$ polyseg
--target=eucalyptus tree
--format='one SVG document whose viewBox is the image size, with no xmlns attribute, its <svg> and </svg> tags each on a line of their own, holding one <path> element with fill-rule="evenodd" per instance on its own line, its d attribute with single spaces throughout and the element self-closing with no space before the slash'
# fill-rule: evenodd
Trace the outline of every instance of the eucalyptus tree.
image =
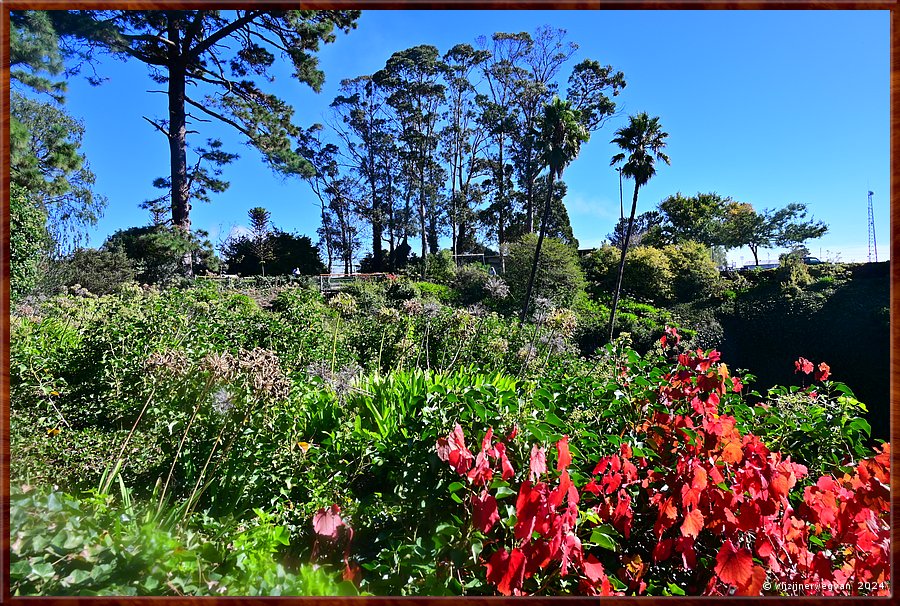
<svg viewBox="0 0 900 606">
<path fill-rule="evenodd" d="M 562 67 L 578 49 L 577 44 L 565 41 L 567 31 L 544 25 L 538 28 L 533 35 L 528 37 L 527 50 L 522 58 L 523 70 L 514 103 L 517 109 L 518 127 L 513 131 L 512 144 L 512 154 L 522 196 L 525 215 L 526 232 L 533 233 L 535 229 L 534 217 L 536 208 L 535 183 L 544 166 L 541 157 L 541 142 L 537 140 L 543 108 L 557 92 L 556 76 Z"/>
<path fill-rule="evenodd" d="M 576 65 L 568 78 L 567 99 L 578 112 L 581 120 L 587 130 L 593 132 L 601 128 L 611 116 L 616 115 L 616 104 L 609 96 L 616 97 L 626 86 L 626 82 L 623 72 L 617 71 L 610 65 L 603 66 L 597 60 L 586 59 Z"/>
<path fill-rule="evenodd" d="M 635 220 L 639 189 L 649 181 L 656 173 L 655 162 L 660 161 L 670 165 L 670 159 L 663 151 L 666 146 L 667 133 L 662 130 L 658 117 L 651 118 L 645 111 L 630 117 L 628 126 L 618 129 L 611 142 L 617 144 L 623 151 L 613 156 L 611 166 L 623 163 L 622 168 L 623 177 L 634 179 L 634 189 L 632 205 L 628 223 L 621 249 L 621 254 L 610 316 L 610 341 L 612 341 L 617 307 L 620 296 L 626 255 Z"/>
<path fill-rule="evenodd" d="M 393 54 L 387 61 L 384 67 L 373 75 L 374 82 L 388 92 L 387 103 L 394 110 L 402 156 L 408 160 L 407 166 L 413 170 L 412 178 L 407 185 L 415 186 L 421 244 L 421 254 L 423 261 L 427 258 L 429 227 L 429 218 L 435 211 L 437 186 L 433 185 L 441 172 L 436 170 L 438 142 L 438 127 L 441 109 L 445 99 L 445 87 L 440 81 L 440 60 L 437 47 L 429 45 L 420 45 Z M 424 261 L 421 270 L 426 271 Z"/>
<path fill-rule="evenodd" d="M 319 201 L 321 226 L 318 230 L 320 241 L 325 247 L 328 273 L 332 273 L 336 250 L 345 248 L 341 245 L 342 239 L 339 223 L 335 219 L 334 205 L 346 201 L 342 199 L 335 201 L 332 197 L 332 193 L 340 190 L 337 184 L 341 177 L 338 159 L 340 151 L 337 145 L 322 141 L 323 125 L 315 124 L 304 132 L 300 139 L 300 144 L 296 151 L 312 165 L 312 171 L 304 177 Z M 341 214 L 346 215 L 346 211 L 341 210 Z"/>
<path fill-rule="evenodd" d="M 591 136 L 581 121 L 577 110 L 573 110 L 570 103 L 556 97 L 545 106 L 540 126 L 541 155 L 543 162 L 548 168 L 548 186 L 539 234 L 520 318 L 521 323 L 525 321 L 530 303 L 530 299 L 543 241 L 549 221 L 554 181 L 560 179 L 564 170 L 579 153 L 582 143 L 587 141 Z"/>
<path fill-rule="evenodd" d="M 474 217 L 473 206 L 481 195 L 476 179 L 486 174 L 487 165 L 484 156 L 488 142 L 488 131 L 478 120 L 477 94 L 476 89 L 478 82 L 473 82 L 480 66 L 489 59 L 490 53 L 485 50 L 477 50 L 468 44 L 457 44 L 442 57 L 442 73 L 447 86 L 447 102 L 446 125 L 441 132 L 442 155 L 448 166 L 450 185 L 448 216 L 451 230 L 451 248 L 454 256 L 469 249 L 468 244 L 474 244 L 474 237 L 470 235 Z"/>
<path fill-rule="evenodd" d="M 344 143 L 344 152 L 348 159 L 351 169 L 356 172 L 365 184 L 368 200 L 364 214 L 372 228 L 372 261 L 374 271 L 382 271 L 387 266 L 383 248 L 384 231 L 388 229 L 389 259 L 393 251 L 394 239 L 390 222 L 394 200 L 391 173 L 395 170 L 396 149 L 395 138 L 387 111 L 387 96 L 385 90 L 376 84 L 371 75 L 342 80 L 340 93 L 334 100 L 331 105 L 339 120 L 331 125 Z"/>
<path fill-rule="evenodd" d="M 169 145 L 172 225 L 189 233 L 191 204 L 187 155 L 188 136 L 200 122 L 212 120 L 228 124 L 244 135 L 274 169 L 303 175 L 312 170 L 309 163 L 292 152 L 290 137 L 298 132 L 292 123 L 293 109 L 285 101 L 263 90 L 256 81 L 271 82 L 277 53 L 290 62 L 295 79 L 319 91 L 324 80 L 315 55 L 321 44 L 335 41 L 335 28 L 347 32 L 354 27 L 360 11 L 264 10 L 203 10 L 175 11 L 88 10 L 58 12 L 53 16 L 59 34 L 82 41 L 85 55 L 90 58 L 94 51 L 102 51 L 124 60 L 136 60 L 148 66 L 151 79 L 163 88 L 159 92 L 167 96 L 168 117 L 164 119 L 145 118 L 154 128 L 165 136 Z M 189 258 L 185 257 L 185 270 L 190 273 Z"/>
<path fill-rule="evenodd" d="M 507 244 L 506 229 L 511 213 L 509 192 L 512 188 L 511 178 L 513 170 L 508 158 L 510 141 L 518 123 L 517 111 L 514 102 L 522 81 L 528 76 L 524 62 L 532 44 L 531 36 L 527 32 L 515 33 L 496 32 L 490 38 L 480 37 L 477 42 L 481 48 L 490 52 L 490 58 L 481 65 L 487 87 L 487 93 L 477 98 L 481 109 L 479 120 L 487 129 L 492 140 L 488 155 L 491 177 L 489 183 L 493 191 L 493 202 L 482 214 L 487 220 L 488 233 L 496 235 L 501 258 L 501 267 L 505 268 L 504 250 Z"/>
</svg>

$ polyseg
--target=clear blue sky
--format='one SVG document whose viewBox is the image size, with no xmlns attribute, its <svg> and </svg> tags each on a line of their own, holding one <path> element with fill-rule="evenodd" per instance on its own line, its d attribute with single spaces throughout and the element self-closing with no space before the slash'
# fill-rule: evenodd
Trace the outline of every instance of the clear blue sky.
<svg viewBox="0 0 900 606">
<path fill-rule="evenodd" d="M 617 128 L 627 123 L 627 114 L 643 111 L 658 116 L 669 137 L 670 166 L 660 166 L 656 177 L 641 190 L 638 213 L 651 209 L 668 194 L 715 191 L 763 210 L 801 201 L 830 226 L 828 235 L 809 244 L 814 254 L 846 261 L 865 261 L 867 256 L 867 190 L 874 191 L 879 260 L 889 258 L 889 13 L 885 11 L 364 11 L 356 29 L 319 53 L 327 81 L 320 95 L 290 79 L 283 69 L 272 89 L 296 107 L 296 122 L 304 126 L 323 121 L 341 80 L 376 71 L 394 51 L 425 43 L 436 45 L 442 53 L 453 45 L 498 31 L 530 31 L 544 23 L 564 29 L 580 49 L 561 73 L 563 87 L 573 64 L 588 57 L 624 71 L 628 86 L 616 100 L 624 113 L 595 134 L 563 176 L 569 188 L 566 203 L 575 233 L 583 248 L 599 244 L 611 230 L 619 212 L 619 177 L 608 161 L 617 150 L 609 142 Z M 84 150 L 97 177 L 96 189 L 110 199 L 106 214 L 91 234 L 90 245 L 97 246 L 116 229 L 149 223 L 149 215 L 137 204 L 158 194 L 151 180 L 168 172 L 167 141 L 141 117 L 164 117 L 166 96 L 146 92 L 156 88 L 142 63 L 107 60 L 97 70 L 110 81 L 93 88 L 81 78 L 71 80 L 66 110 L 86 123 Z M 209 230 L 215 241 L 236 226 L 246 225 L 246 210 L 257 205 L 270 209 L 275 226 L 315 237 L 318 221 L 316 201 L 305 182 L 275 177 L 229 127 L 201 123 L 197 143 L 209 136 L 220 137 L 242 157 L 224 173 L 232 187 L 208 204 L 196 203 L 192 211 L 193 226 Z M 729 258 L 740 264 L 753 260 L 748 250 L 737 250 Z M 777 258 L 777 251 L 763 251 L 761 258 Z M 626 201 L 632 185 L 625 181 Z"/>
</svg>

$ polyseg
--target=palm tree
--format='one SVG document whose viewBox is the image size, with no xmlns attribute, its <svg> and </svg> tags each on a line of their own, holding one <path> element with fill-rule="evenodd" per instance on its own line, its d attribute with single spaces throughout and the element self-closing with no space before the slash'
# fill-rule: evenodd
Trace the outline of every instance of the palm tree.
<svg viewBox="0 0 900 606">
<path fill-rule="evenodd" d="M 662 151 L 666 146 L 667 133 L 662 130 L 658 117 L 650 118 L 645 111 L 629 118 L 629 126 L 616 130 L 616 136 L 611 142 L 616 144 L 624 151 L 612 157 L 611 166 L 625 161 L 620 173 L 625 177 L 634 179 L 634 190 L 631 211 L 622 248 L 610 318 L 610 342 L 613 338 L 616 312 L 621 290 L 626 254 L 635 218 L 639 189 L 649 181 L 656 173 L 655 166 L 656 159 L 670 165 L 670 158 Z"/>
<path fill-rule="evenodd" d="M 529 307 L 542 244 L 549 220 L 554 182 L 555 178 L 561 178 L 564 168 L 578 155 L 581 145 L 591 136 L 580 120 L 579 112 L 571 107 L 570 103 L 555 96 L 552 101 L 544 106 L 544 114 L 541 121 L 538 141 L 542 148 L 542 160 L 549 168 L 549 181 L 546 200 L 542 216 L 538 239 L 519 322 L 524 323 Z"/>
</svg>

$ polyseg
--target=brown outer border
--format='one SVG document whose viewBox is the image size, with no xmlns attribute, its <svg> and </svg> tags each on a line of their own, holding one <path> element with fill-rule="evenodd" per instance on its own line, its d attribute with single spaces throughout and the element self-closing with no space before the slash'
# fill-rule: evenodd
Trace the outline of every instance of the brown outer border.
<svg viewBox="0 0 900 606">
<path fill-rule="evenodd" d="M 667 10 L 690 9 L 716 10 L 731 9 L 774 9 L 891 10 L 890 23 L 891 233 L 891 290 L 890 439 L 895 448 L 891 453 L 892 549 L 892 571 L 900 553 L 900 532 L 894 520 L 900 504 L 900 484 L 897 449 L 900 433 L 897 416 L 900 396 L 900 360 L 894 354 L 900 339 L 897 311 L 900 304 L 900 293 L 894 287 L 900 279 L 900 270 L 894 260 L 900 252 L 900 245 L 894 233 L 900 219 L 900 205 L 892 202 L 900 187 L 900 0 L 672 0 L 560 0 L 553 2 L 542 0 L 322 0 L 295 2 L 291 0 L 252 2 L 248 0 L 222 0 L 207 2 L 201 0 L 159 1 L 76 0 L 69 2 L 57 0 L 0 0 L 0 126 L 0 152 L 2 160 L 0 231 L 0 402 L 0 508 L 3 523 L 0 527 L 0 602 L 68 605 L 78 600 L 114 604 L 153 603 L 168 605 L 189 599 L 161 597 L 137 598 L 120 597 L 106 598 L 11 598 L 9 592 L 9 465 L 9 246 L 9 138 L 9 62 L 7 44 L 9 37 L 9 11 L 24 9 L 114 8 L 135 10 L 164 8 L 184 9 L 215 6 L 224 8 L 252 4 L 260 8 L 302 4 L 302 8 L 425 9 L 651 9 Z M 367 604 L 422 603 L 436 604 L 445 603 L 493 604 L 525 600 L 532 604 L 543 604 L 561 600 L 567 603 L 593 604 L 594 598 L 504 598 L 482 597 L 450 598 L 413 598 L 377 597 L 363 599 Z M 359 598 L 204 598 L 205 603 L 258 604 L 284 600 L 309 604 L 360 604 Z M 894 602 L 889 598 L 786 598 L 769 600 L 773 603 L 800 601 L 811 605 L 850 602 L 854 604 Z M 708 603 L 726 598 L 677 598 L 678 604 Z M 615 598 L 615 604 L 649 603 L 653 598 Z M 743 600 L 760 598 L 727 598 Z"/>
</svg>

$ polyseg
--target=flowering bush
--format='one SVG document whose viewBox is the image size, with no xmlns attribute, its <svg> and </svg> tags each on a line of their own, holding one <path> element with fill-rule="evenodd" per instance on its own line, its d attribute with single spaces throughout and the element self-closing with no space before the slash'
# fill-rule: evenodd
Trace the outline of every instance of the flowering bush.
<svg viewBox="0 0 900 606">
<path fill-rule="evenodd" d="M 484 535 L 486 547 L 479 560 L 487 581 L 502 595 L 569 593 L 592 595 L 663 593 L 716 595 L 800 592 L 821 595 L 889 594 L 889 444 L 842 477 L 824 476 L 800 493 L 795 489 L 808 468 L 770 450 L 755 434 L 740 434 L 734 417 L 718 412 L 721 397 L 744 389 L 739 378 L 730 376 L 717 351 L 681 353 L 656 391 L 658 408 L 615 453 L 600 458 L 587 481 L 576 486 L 568 436 L 556 442 L 556 469 L 549 472 L 543 447 L 532 445 L 527 473 L 518 478 L 507 453 L 513 435 L 495 443 L 492 428 L 487 430 L 477 455 L 467 448 L 461 426 L 437 442 L 437 455 L 468 481 L 469 501 L 471 535 Z M 505 519 L 497 500 L 515 493 L 516 507 L 507 506 Z M 827 364 L 817 370 L 827 379 Z M 677 332 L 669 331 L 668 338 L 678 340 Z M 802 359 L 798 368 L 808 371 Z"/>
</svg>

